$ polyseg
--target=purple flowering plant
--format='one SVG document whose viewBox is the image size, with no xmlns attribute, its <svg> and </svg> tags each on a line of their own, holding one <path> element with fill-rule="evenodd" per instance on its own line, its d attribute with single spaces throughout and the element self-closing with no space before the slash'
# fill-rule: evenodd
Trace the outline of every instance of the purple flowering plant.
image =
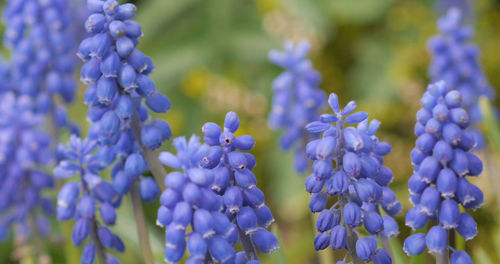
<svg viewBox="0 0 500 264">
<path fill-rule="evenodd" d="M 309 206 L 312 213 L 319 213 L 316 224 L 318 233 L 314 240 L 315 250 L 323 250 L 329 247 L 335 250 L 346 248 L 348 252 L 344 258 L 345 262 L 349 257 L 353 263 L 361 263 L 373 261 L 377 263 L 392 263 L 387 240 L 399 233 L 398 225 L 392 217 L 400 212 L 402 208 L 394 193 L 388 186 L 393 180 L 392 172 L 388 167 L 383 166 L 384 156 L 390 153 L 392 147 L 386 142 L 380 141 L 375 134 L 381 124 L 378 120 L 367 121 L 368 114 L 364 112 L 354 112 L 357 106 L 354 101 L 349 102 L 342 110 L 340 106 L 337 95 L 333 93 L 328 97 L 328 103 L 334 114 L 322 114 L 318 121 L 309 123 L 305 128 L 312 133 L 322 133 L 322 137 L 308 143 L 306 147 L 306 155 L 313 161 L 312 174 L 307 177 L 305 185 L 308 192 L 312 194 Z M 370 236 L 363 237 L 356 229 L 362 225 Z M 376 236 L 383 241 L 384 249 L 378 249 Z M 333 206 L 329 203 L 330 197 L 334 198 Z M 381 208 L 385 211 L 386 215 L 381 215 Z"/>
<path fill-rule="evenodd" d="M 312 63 L 306 57 L 310 49 L 309 42 L 303 41 L 295 45 L 292 41 L 287 41 L 284 46 L 285 52 L 274 50 L 269 53 L 269 60 L 274 64 L 286 70 L 274 80 L 272 87 L 274 93 L 272 101 L 272 108 L 268 118 L 269 126 L 273 129 L 280 129 L 284 131 L 280 139 L 280 147 L 285 150 L 292 148 L 295 155 L 295 170 L 300 173 L 305 172 L 308 167 L 308 162 L 305 153 L 305 146 L 310 140 L 311 135 L 303 128 L 309 123 L 318 120 L 319 116 L 319 112 L 326 99 L 326 95 L 318 86 L 321 81 L 321 75 L 313 67 Z"/>
<path fill-rule="evenodd" d="M 50 263 L 51 259 L 45 250 L 44 239 L 58 244 L 63 239 L 79 248 L 79 263 L 119 264 L 127 259 L 130 249 L 125 253 L 125 242 L 136 242 L 141 263 L 154 264 L 160 257 L 150 244 L 151 227 L 155 222 L 164 232 L 160 249 L 165 263 L 210 264 L 256 264 L 270 262 L 266 255 L 275 252 L 271 261 L 277 262 L 282 254 L 280 247 L 289 246 L 278 239 L 277 224 L 270 208 L 279 213 L 283 209 L 266 202 L 261 181 L 257 182 L 257 158 L 252 154 L 256 141 L 251 135 L 241 135 L 239 116 L 234 111 L 227 112 L 223 125 L 207 122 L 202 127 L 203 136 L 177 137 L 169 144 L 165 144 L 172 136 L 170 125 L 162 118 L 171 108 L 170 100 L 158 90 L 151 76 L 155 67 L 151 59 L 136 47 L 143 34 L 142 25 L 133 20 L 137 9 L 135 5 L 114 0 L 86 0 L 84 9 L 79 1 L 61 0 L 8 0 L 4 9 L 4 44 L 10 54 L 9 59 L 0 61 L 0 241 L 14 237 L 16 250 L 14 260 L 26 264 L 25 257 L 33 253 L 35 263 Z M 294 151 L 294 170 L 301 173 L 311 170 L 305 181 L 305 189 L 310 194 L 309 209 L 314 215 L 315 237 L 307 241 L 312 250 L 334 250 L 337 258 L 327 261 L 320 255 L 320 263 L 388 264 L 402 262 L 397 253 L 401 250 L 411 256 L 421 255 L 426 249 L 436 257 L 436 264 L 471 264 L 473 259 L 464 247 L 451 242 L 451 237 L 469 240 L 478 235 L 478 225 L 469 212 L 484 205 L 483 191 L 471 180 L 483 172 L 483 163 L 475 153 L 486 143 L 480 129 L 484 117 L 478 102 L 481 97 L 493 99 L 493 92 L 479 63 L 479 49 L 470 41 L 473 29 L 464 23 L 464 13 L 473 11 L 451 7 L 437 23 L 440 34 L 428 40 L 428 48 L 432 56 L 429 73 L 432 80 L 421 100 L 414 132 L 417 137 L 411 156 L 413 172 L 407 183 L 413 207 L 406 212 L 405 224 L 417 233 L 407 236 L 402 247 L 389 243 L 400 231 L 395 218 L 403 209 L 390 185 L 395 177 L 385 159 L 393 147 L 376 135 L 382 122 L 368 119 L 368 112 L 356 112 L 357 102 L 351 101 L 342 108 L 336 93 L 328 95 L 319 87 L 321 76 L 307 57 L 310 47 L 309 42 L 285 42 L 284 51 L 271 51 L 268 56 L 269 61 L 285 70 L 272 83 L 273 94 L 268 122 L 270 127 L 281 131 L 280 149 Z M 76 58 L 81 60 L 80 80 L 84 85 L 83 102 L 87 107 L 88 130 L 80 137 L 76 123 L 70 120 L 66 110 L 78 93 L 73 74 L 77 67 Z M 131 203 L 138 240 L 116 227 L 121 222 L 120 209 L 127 200 Z M 334 113 L 319 114 L 327 104 Z M 75 27 L 86 30 L 82 41 Z M 58 144 L 65 136 L 70 138 L 66 144 Z M 156 213 L 154 220 L 148 212 L 152 207 Z M 59 228 L 52 228 L 57 221 L 65 223 Z M 83 24 L 78 18 L 83 14 L 87 17 Z M 25 245 L 32 246 L 23 254 Z"/>
<path fill-rule="evenodd" d="M 468 112 L 462 106 L 462 96 L 460 92 L 451 88 L 443 81 L 429 85 L 421 100 L 422 109 L 416 114 L 418 122 L 415 127 L 415 133 L 418 137 L 414 148 L 411 153 L 411 157 L 414 168 L 414 173 L 408 181 L 411 202 L 415 205 L 406 215 L 406 225 L 414 230 L 424 228 L 429 221 L 438 222 L 426 233 L 417 233 L 405 239 L 404 250 L 408 255 L 419 255 L 427 248 L 429 252 L 436 255 L 440 258 L 448 259 L 449 240 L 450 232 L 454 231 L 466 240 L 472 239 L 477 233 L 477 225 L 473 218 L 466 212 L 461 212 L 460 208 L 476 210 L 484 203 L 482 191 L 475 185 L 469 182 L 468 177 L 474 177 L 480 175 L 483 169 L 482 161 L 472 152 L 477 143 L 471 131 L 467 130 L 471 122 Z M 473 263 L 465 251 L 456 251 L 452 248 L 453 252 L 451 256 L 451 263 Z"/>
<path fill-rule="evenodd" d="M 67 129 L 72 133 L 78 133 L 77 126 L 67 118 L 65 106 L 73 101 L 76 88 L 75 81 L 72 76 L 76 67 L 75 59 L 72 53 L 76 48 L 76 40 L 69 27 L 71 22 L 69 14 L 72 7 L 69 1 L 19 1 L 13 0 L 8 2 L 3 11 L 3 16 L 5 25 L 4 44 L 10 54 L 10 58 L 1 65 L 0 76 L 2 84 L 0 86 L 1 118 L 0 132 L 1 136 L 0 157 L 0 192 L 0 237 L 3 241 L 8 238 L 12 229 L 15 239 L 22 245 L 30 245 L 30 241 L 34 241 L 33 249 L 43 251 L 43 241 L 52 233 L 50 220 L 54 214 L 54 207 L 47 191 L 56 185 L 50 172 L 58 159 L 55 148 L 62 132 Z M 46 259 L 50 260 L 50 256 L 41 252 L 36 258 L 37 262 Z"/>
</svg>

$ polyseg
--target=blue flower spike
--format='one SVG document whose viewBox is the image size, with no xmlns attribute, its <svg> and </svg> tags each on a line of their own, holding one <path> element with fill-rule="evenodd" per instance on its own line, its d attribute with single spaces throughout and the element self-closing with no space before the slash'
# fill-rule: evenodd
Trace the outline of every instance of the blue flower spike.
<svg viewBox="0 0 500 264">
<path fill-rule="evenodd" d="M 57 200 L 57 218 L 61 221 L 75 220 L 72 233 L 72 241 L 75 246 L 85 245 L 81 259 L 82 263 L 92 263 L 95 257 L 108 262 L 115 257 L 106 251 L 112 249 L 122 253 L 125 249 L 122 240 L 108 228 L 116 223 L 116 209 L 120 206 L 122 195 L 114 188 L 112 183 L 105 180 L 98 176 L 99 172 L 106 166 L 95 166 L 94 164 L 102 162 L 96 142 L 90 139 L 82 140 L 73 134 L 68 145 L 59 145 L 59 152 L 62 160 L 54 170 L 55 177 L 61 179 L 70 179 L 77 178 L 77 180 L 66 182 L 60 190 Z"/>
<path fill-rule="evenodd" d="M 476 210 L 484 203 L 482 191 L 468 180 L 470 176 L 478 176 L 482 170 L 481 160 L 472 152 L 476 144 L 472 135 L 472 131 L 467 129 L 469 124 L 462 121 L 469 119 L 468 113 L 463 107 L 460 101 L 463 97 L 459 91 L 455 90 L 444 81 L 440 81 L 429 85 L 421 100 L 422 108 L 417 114 L 417 127 L 428 127 L 429 123 L 434 122 L 438 123 L 439 130 L 416 130 L 417 139 L 416 146 L 413 150 L 411 159 L 414 166 L 414 174 L 408 182 L 410 192 L 411 200 L 414 204 L 413 208 L 409 210 L 406 216 L 406 225 L 414 230 L 422 228 L 429 222 L 435 220 L 436 225 L 432 226 L 426 234 L 421 233 L 412 235 L 406 239 L 404 250 L 409 255 L 419 255 L 427 248 L 430 253 L 440 256 L 448 255 L 448 238 L 451 232 L 455 231 L 466 240 L 472 239 L 477 233 L 477 225 L 474 220 L 469 214 L 460 212 L 460 208 Z M 451 258 L 451 263 L 470 263 L 464 260 L 471 259 L 465 251 L 456 251 Z M 460 112 L 463 117 L 458 119 L 452 114 Z"/>
<path fill-rule="evenodd" d="M 54 215 L 53 201 L 46 196 L 46 190 L 54 188 L 56 184 L 49 170 L 58 160 L 54 147 L 59 139 L 59 132 L 66 130 L 72 133 L 78 133 L 78 128 L 67 116 L 65 106 L 73 101 L 76 88 L 76 83 L 73 77 L 76 66 L 74 52 L 76 48 L 75 35 L 71 29 L 74 23 L 81 22 L 70 17 L 73 2 L 66 0 L 54 1 L 38 1 L 34 0 L 16 1 L 6 1 L 3 9 L 4 35 L 4 46 L 9 53 L 9 62 L 0 58 L 0 117 L 0 181 L 0 240 L 9 239 L 11 234 L 18 245 L 24 245 L 38 236 L 43 239 L 51 233 L 50 217 Z M 51 258 L 44 253 L 35 262 Z"/>
<path fill-rule="evenodd" d="M 84 62 L 80 74 L 80 79 L 87 87 L 84 97 L 84 102 L 89 108 L 86 116 L 91 123 L 87 140 L 71 139 L 67 147 L 62 147 L 65 158 L 54 171 L 61 178 L 68 178 L 77 173 L 81 176 L 80 192 L 85 196 L 85 213 L 92 212 L 92 204 L 100 213 L 103 224 L 90 218 L 90 223 L 98 223 L 98 241 L 91 241 L 94 246 L 85 251 L 85 259 L 91 259 L 95 248 L 95 257 L 104 263 L 120 263 L 117 259 L 103 250 L 110 248 L 122 253 L 125 249 L 121 240 L 105 226 L 116 223 L 116 210 L 120 206 L 123 196 L 130 192 L 135 218 L 143 216 L 140 200 L 148 203 L 156 201 L 163 187 L 163 179 L 166 173 L 154 151 L 161 147 L 172 135 L 169 125 L 164 120 L 150 118 L 149 111 L 164 115 L 170 108 L 170 102 L 167 97 L 159 92 L 149 75 L 153 72 L 154 66 L 151 59 L 137 48 L 142 32 L 140 24 L 132 20 L 136 11 L 135 5 L 128 3 L 121 4 L 115 0 L 87 0 L 87 7 L 89 14 L 84 24 L 88 35 L 81 42 L 77 50 L 77 56 Z M 177 205 L 177 213 L 163 208 L 157 223 L 165 224 L 171 221 L 177 221 L 184 226 L 190 217 L 186 204 Z M 65 220 L 82 216 L 79 212 L 83 208 L 74 208 L 74 203 L 66 207 L 57 208 L 61 214 L 60 219 Z M 141 243 L 145 263 L 152 263 L 153 259 L 151 250 L 146 243 Z M 145 239 L 146 226 L 139 224 L 138 229 L 140 241 Z M 101 172 L 108 169 L 111 171 L 111 181 L 107 181 L 99 176 Z M 192 189 L 185 195 L 195 201 L 199 193 Z M 153 177 L 142 174 L 150 170 Z M 76 236 L 78 243 L 85 237 Z M 87 203 L 91 198 L 94 203 Z M 84 233 L 76 231 L 75 235 Z M 174 204 L 175 199 L 169 201 Z M 95 227 L 89 230 L 94 232 Z"/>
<path fill-rule="evenodd" d="M 308 167 L 307 158 L 305 155 L 305 146 L 310 139 L 310 135 L 304 131 L 304 126 L 310 122 L 318 120 L 319 116 L 319 111 L 323 105 L 326 97 L 325 93 L 318 87 L 321 81 L 321 75 L 313 67 L 312 63 L 307 57 L 311 45 L 306 41 L 302 41 L 296 44 L 291 41 L 287 41 L 284 46 L 285 51 L 280 51 L 274 50 L 269 53 L 269 60 L 274 64 L 286 70 L 278 76 L 274 81 L 272 85 L 273 91 L 272 109 L 268 119 L 269 126 L 273 129 L 279 129 L 284 131 L 280 139 L 280 147 L 284 150 L 292 149 L 295 154 L 295 170 L 302 174 Z"/>
<path fill-rule="evenodd" d="M 199 151 L 195 152 L 201 155 L 201 160 L 196 159 L 197 172 L 203 168 L 209 172 L 209 181 L 202 181 L 204 188 L 209 188 L 209 195 L 216 194 L 217 199 L 202 198 L 204 202 L 214 201 L 212 208 L 216 213 L 212 213 L 214 218 L 215 235 L 209 243 L 209 252 L 213 260 L 223 263 L 234 263 L 258 263 L 257 249 L 262 252 L 268 254 L 273 252 L 279 248 L 278 240 L 267 228 L 273 223 L 274 219 L 270 210 L 265 204 L 264 194 L 257 186 L 256 178 L 252 171 L 256 164 L 255 158 L 248 151 L 252 149 L 255 143 L 252 137 L 247 135 L 235 136 L 240 124 L 238 116 L 235 112 L 227 112 L 223 127 L 213 123 L 206 123 L 202 128 L 205 143 L 206 151 Z M 184 164 L 175 159 L 173 155 L 166 154 L 159 158 L 166 164 Z M 246 255 L 237 254 L 232 247 L 239 241 L 242 245 Z M 191 180 L 198 179 L 193 172 Z M 183 156 L 191 158 L 194 154 Z"/>
<path fill-rule="evenodd" d="M 310 123 L 304 128 L 311 133 L 321 133 L 322 137 L 309 142 L 306 147 L 306 156 L 313 161 L 312 168 L 313 172 L 306 180 L 306 190 L 311 193 L 310 210 L 314 213 L 319 213 L 317 224 L 318 234 L 314 241 L 315 250 L 324 250 L 329 246 L 334 250 L 347 248 L 351 259 L 357 263 L 374 261 L 378 263 L 391 263 L 391 257 L 385 250 L 377 248 L 376 235 L 385 240 L 395 236 L 399 233 L 396 222 L 392 217 L 400 212 L 402 207 L 392 191 L 388 186 L 391 182 L 393 177 L 391 170 L 383 165 L 384 157 L 392 150 L 388 143 L 380 141 L 375 134 L 380 125 L 377 120 L 367 121 L 368 114 L 364 112 L 356 112 L 356 103 L 352 100 L 341 110 L 337 95 L 332 93 L 327 100 L 334 114 L 322 114 L 319 120 Z M 362 226 L 371 235 L 363 238 L 356 230 Z M 328 201 L 331 197 L 335 197 L 337 202 L 330 206 Z M 382 217 L 381 210 L 387 214 Z M 350 245 L 348 241 L 355 241 Z"/>
<path fill-rule="evenodd" d="M 484 147 L 484 137 L 479 130 L 479 126 L 482 120 L 482 115 L 479 105 L 479 97 L 484 96 L 492 100 L 494 96 L 494 89 L 490 86 L 481 66 L 479 58 L 480 52 L 477 46 L 470 41 L 473 36 L 474 30 L 471 26 L 465 24 L 466 15 L 463 10 L 457 7 L 452 7 L 438 21 L 437 26 L 440 34 L 429 39 L 428 44 L 428 49 L 432 56 L 432 60 L 429 69 L 429 75 L 433 82 L 444 80 L 450 88 L 460 93 L 460 99 L 458 93 L 450 94 L 446 99 L 448 104 L 453 104 L 458 101 L 464 109 L 457 109 L 450 113 L 450 119 L 456 120 L 460 119 L 467 123 L 459 122 L 456 125 L 463 126 L 467 126 L 470 122 L 469 130 L 476 143 L 474 150 Z M 468 118 L 463 120 L 465 112 Z M 432 126 L 433 122 L 427 125 Z"/>
</svg>

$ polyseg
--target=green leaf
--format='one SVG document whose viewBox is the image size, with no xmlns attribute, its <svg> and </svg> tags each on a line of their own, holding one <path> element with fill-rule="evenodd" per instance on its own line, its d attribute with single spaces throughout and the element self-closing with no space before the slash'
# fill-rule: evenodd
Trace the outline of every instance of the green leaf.
<svg viewBox="0 0 500 264">
<path fill-rule="evenodd" d="M 498 122 L 494 116 L 493 109 L 491 103 L 489 99 L 485 97 L 481 97 L 479 101 L 480 106 L 484 119 L 484 125 L 485 131 L 489 140 L 497 152 L 500 152 L 500 128 Z"/>
</svg>

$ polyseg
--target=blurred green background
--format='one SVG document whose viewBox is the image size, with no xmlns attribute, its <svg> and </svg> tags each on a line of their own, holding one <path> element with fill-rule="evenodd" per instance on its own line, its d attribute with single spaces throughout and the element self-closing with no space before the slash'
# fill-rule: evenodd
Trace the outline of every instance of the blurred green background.
<svg viewBox="0 0 500 264">
<path fill-rule="evenodd" d="M 323 77 L 321 89 L 339 94 L 342 104 L 355 99 L 361 109 L 382 122 L 379 138 L 392 144 L 393 151 L 386 160 L 386 164 L 394 171 L 395 179 L 392 185 L 404 207 L 404 212 L 397 217 L 401 232 L 398 238 L 401 244 L 410 231 L 404 224 L 404 214 L 410 207 L 406 182 L 412 173 L 409 155 L 414 143 L 413 127 L 420 97 L 428 83 L 427 70 L 430 58 L 425 48 L 426 39 L 437 32 L 435 25 L 438 13 L 434 1 L 426 0 L 160 0 L 137 0 L 138 12 L 136 18 L 142 25 L 144 34 L 139 47 L 154 60 L 156 69 L 152 76 L 159 90 L 168 95 L 172 103 L 172 110 L 163 117 L 171 124 L 174 136 L 201 134 L 200 128 L 207 121 L 221 123 L 227 110 L 237 111 L 242 121 L 240 132 L 254 136 L 258 144 L 252 152 L 258 158 L 255 173 L 258 178 L 258 186 L 266 193 L 266 202 L 271 208 L 277 221 L 274 225 L 279 230 L 282 250 L 270 256 L 262 256 L 263 263 L 319 263 L 318 255 L 313 248 L 314 232 L 308 206 L 309 196 L 304 189 L 304 176 L 295 174 L 291 163 L 292 156 L 279 150 L 277 143 L 279 133 L 268 130 L 266 120 L 270 107 L 272 81 L 281 71 L 267 61 L 267 52 L 272 49 L 281 49 L 284 39 L 302 40 L 307 38 L 312 44 L 311 59 Z M 479 236 L 465 244 L 476 263 L 500 263 L 500 229 L 497 224 L 499 213 L 499 154 L 490 147 L 480 153 L 485 162 L 486 169 L 480 178 L 474 180 L 485 192 L 486 205 L 472 214 L 478 222 Z M 481 60 L 492 87 L 500 87 L 500 33 L 500 1 L 478 0 L 475 5 L 475 13 L 471 19 L 476 29 L 474 40 L 482 52 Z M 140 263 L 140 252 L 129 200 L 125 200 L 119 212 L 118 223 L 113 230 L 119 233 L 125 241 L 128 250 L 123 254 L 117 254 L 124 263 Z M 59 235 L 53 235 L 47 244 L 55 263 L 77 263 L 80 253 Z M 163 262 L 164 231 L 154 225 L 158 203 L 146 205 L 155 254 L 159 263 Z M 85 120 L 86 108 L 82 102 L 84 87 L 80 87 L 79 98 L 71 109 L 72 116 L 85 131 L 88 125 Z M 0 263 L 12 263 L 13 243 L 1 245 Z M 419 259 L 420 264 L 432 261 L 432 257 L 426 253 L 423 259 Z M 54 228 L 63 234 L 66 229 L 54 222 Z M 410 259 L 402 256 L 403 263 L 410 263 Z"/>
</svg>

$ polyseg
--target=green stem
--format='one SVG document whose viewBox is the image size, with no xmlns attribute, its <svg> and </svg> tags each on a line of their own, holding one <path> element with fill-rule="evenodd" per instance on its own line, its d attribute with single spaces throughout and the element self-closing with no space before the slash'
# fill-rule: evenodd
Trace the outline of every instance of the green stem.
<svg viewBox="0 0 500 264">
<path fill-rule="evenodd" d="M 344 225 L 347 231 L 347 249 L 351 257 L 354 264 L 364 264 L 364 261 L 359 258 L 356 252 L 356 243 L 358 239 L 357 235 L 350 226 L 349 226 L 345 224 Z"/>
<path fill-rule="evenodd" d="M 240 228 L 241 227 L 237 226 L 240 239 L 240 241 L 243 247 L 247 257 L 247 259 L 252 260 L 257 260 L 258 258 L 256 250 L 254 245 L 249 236 L 244 233 Z"/>
<path fill-rule="evenodd" d="M 95 218 L 94 216 L 91 220 L 91 231 L 90 233 L 91 239 L 96 247 L 96 254 L 100 264 L 106 264 L 107 262 L 106 251 L 101 241 L 98 236 L 98 226 Z"/>
<path fill-rule="evenodd" d="M 393 252 L 390 243 L 389 238 L 383 235 L 380 235 L 381 245 L 382 243 L 382 247 L 390 256 L 393 264 L 394 263 L 395 263 L 394 253 Z"/>
<path fill-rule="evenodd" d="M 150 170 L 157 183 L 163 192 L 166 188 L 164 185 L 164 179 L 167 173 L 163 166 L 159 160 L 157 154 L 152 150 L 148 148 L 143 144 L 141 136 L 141 122 L 139 116 L 137 112 L 135 112 L 130 124 L 133 133 L 135 138 L 140 146 L 145 159 L 148 164 Z"/>
<path fill-rule="evenodd" d="M 436 264 L 448 264 L 449 262 L 449 251 L 447 247 L 440 255 L 436 255 Z M 447 240 L 449 243 L 449 231 L 446 232 Z"/>
<path fill-rule="evenodd" d="M 278 225 L 276 224 L 278 223 L 274 223 L 271 228 L 272 232 L 273 233 L 274 233 L 280 242 L 280 247 L 275 251 L 278 251 L 274 253 L 275 257 L 275 262 L 273 263 L 281 264 L 285 264 L 287 263 L 285 254 L 284 253 L 281 245 L 282 241 Z"/>
<path fill-rule="evenodd" d="M 146 264 L 154 264 L 154 260 L 152 250 L 150 244 L 148 231 L 143 211 L 142 204 L 137 185 L 134 185 L 130 191 L 130 196 L 132 204 L 139 240 L 139 242 L 143 256 L 144 262 Z"/>
</svg>

